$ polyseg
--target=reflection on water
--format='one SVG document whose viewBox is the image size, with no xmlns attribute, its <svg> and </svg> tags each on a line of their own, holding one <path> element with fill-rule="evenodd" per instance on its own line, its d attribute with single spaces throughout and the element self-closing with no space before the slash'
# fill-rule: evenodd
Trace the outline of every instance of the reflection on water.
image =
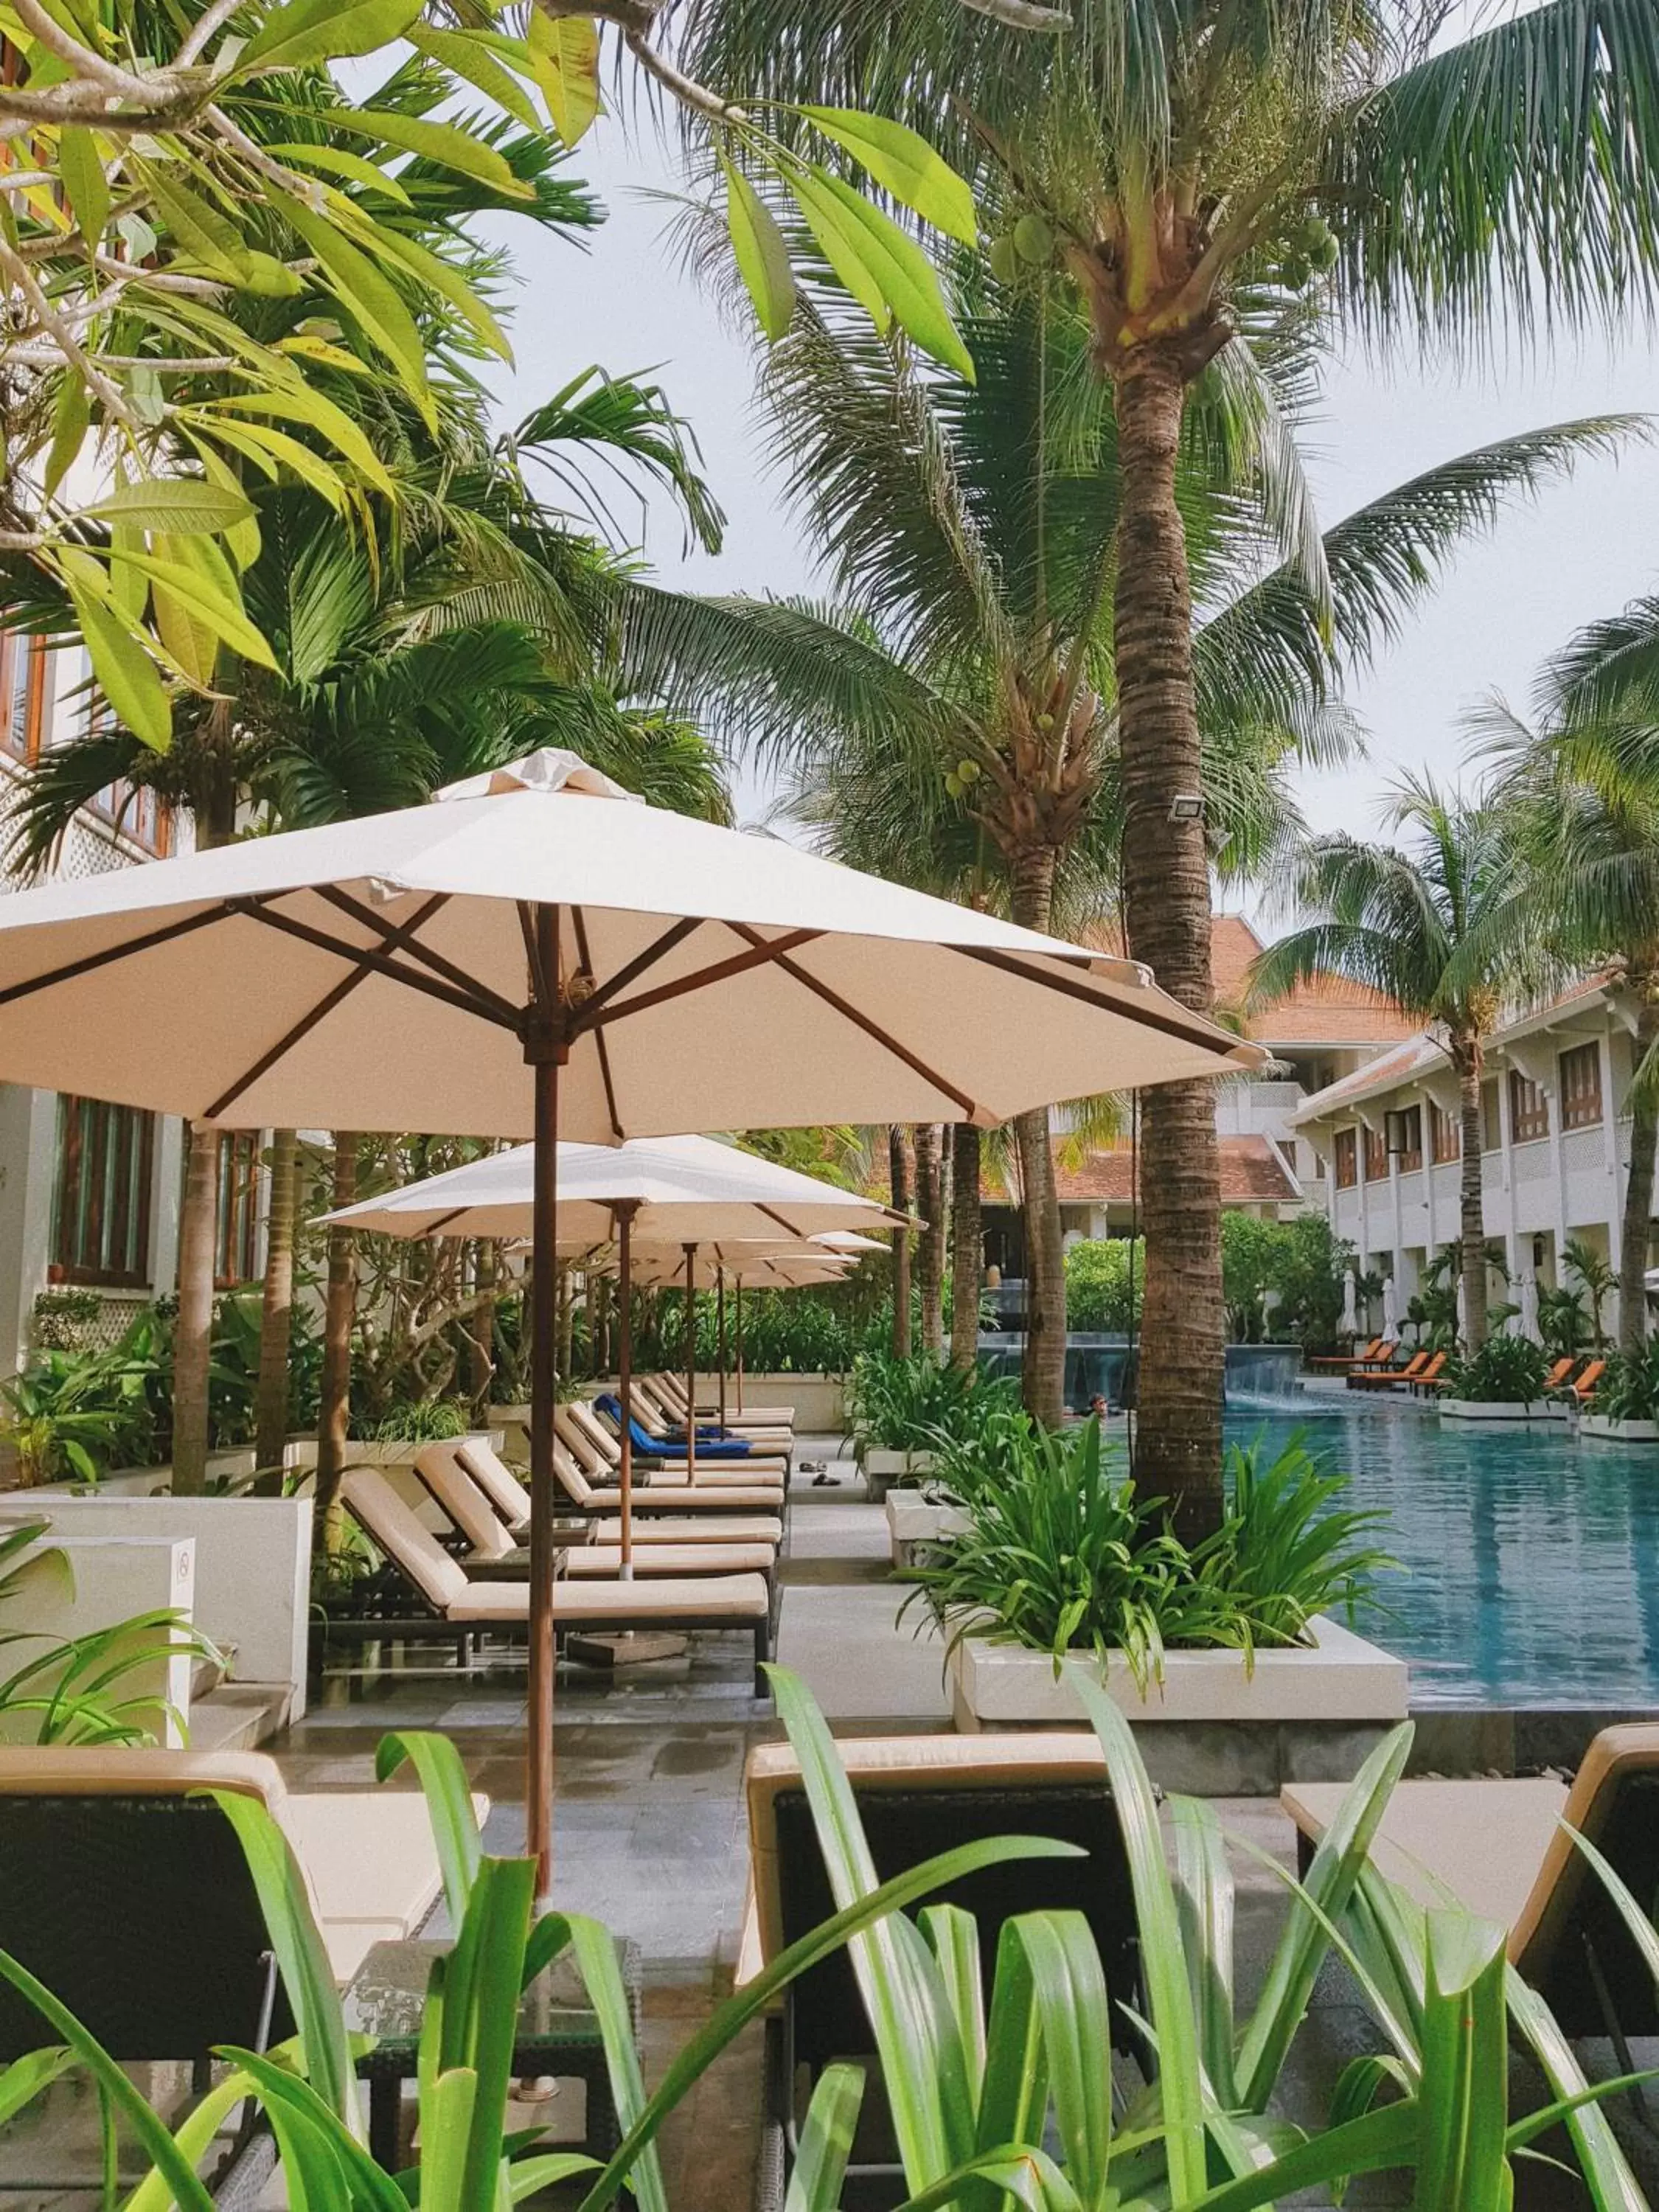
<svg viewBox="0 0 1659 2212">
<path fill-rule="evenodd" d="M 1659 1705 L 1659 1449 L 1575 1440 L 1562 1424 L 1488 1427 L 1443 1422 L 1415 1405 L 1311 1396 L 1294 1409 L 1229 1407 L 1229 1441 L 1261 1439 L 1270 1454 L 1296 1434 L 1352 1479 L 1351 1503 L 1390 1511 L 1386 1545 L 1407 1571 L 1385 1578 L 1380 1592 L 1392 1618 L 1371 1618 L 1368 1632 L 1411 1662 L 1413 1705 L 1629 1707 Z"/>
</svg>

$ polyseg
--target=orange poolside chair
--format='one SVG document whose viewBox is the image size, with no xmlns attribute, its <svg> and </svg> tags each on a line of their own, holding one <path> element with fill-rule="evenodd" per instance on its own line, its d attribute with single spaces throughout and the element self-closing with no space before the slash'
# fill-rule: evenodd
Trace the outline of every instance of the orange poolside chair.
<svg viewBox="0 0 1659 2212">
<path fill-rule="evenodd" d="M 1410 1387 L 1413 1393 L 1442 1389 L 1448 1386 L 1441 1372 L 1446 1364 L 1448 1354 L 1443 1349 L 1434 1353 L 1425 1368 L 1413 1379 Z"/>
<path fill-rule="evenodd" d="M 1558 1389 L 1566 1383 L 1572 1370 L 1577 1364 L 1578 1355 L 1575 1354 L 1559 1358 L 1550 1370 L 1546 1379 L 1544 1389 L 1547 1394 Z"/>
<path fill-rule="evenodd" d="M 1603 1358 L 1591 1360 L 1580 1375 L 1559 1395 L 1565 1395 L 1568 1390 L 1581 1407 L 1588 1404 L 1594 1395 L 1596 1386 L 1606 1371 L 1607 1362 Z"/>
<path fill-rule="evenodd" d="M 1404 1367 L 1383 1369 L 1370 1371 L 1352 1373 L 1349 1378 L 1349 1387 L 1362 1389 L 1392 1388 L 1403 1384 L 1408 1386 L 1415 1382 L 1427 1364 L 1430 1356 L 1426 1350 L 1419 1350 Z"/>
</svg>

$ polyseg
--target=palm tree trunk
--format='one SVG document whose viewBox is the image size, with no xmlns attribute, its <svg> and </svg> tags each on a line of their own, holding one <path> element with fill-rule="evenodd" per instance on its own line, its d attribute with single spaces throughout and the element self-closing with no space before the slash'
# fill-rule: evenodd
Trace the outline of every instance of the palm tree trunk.
<svg viewBox="0 0 1659 2212">
<path fill-rule="evenodd" d="M 263 1481 L 279 1492 L 280 1474 L 289 1425 L 289 1364 L 291 1339 L 295 1220 L 298 1187 L 296 1132 L 277 1129 L 272 1138 L 256 1412 L 255 1463 Z"/>
<path fill-rule="evenodd" d="M 210 1437 L 210 1377 L 217 1212 L 219 1132 L 209 1124 L 193 1124 L 188 1130 L 185 1195 L 180 1218 L 178 1286 L 179 1309 L 175 1322 L 173 1382 L 173 1487 L 175 1496 L 201 1495 L 205 1488 Z"/>
<path fill-rule="evenodd" d="M 1632 1149 L 1625 1192 L 1620 1281 L 1620 1350 L 1629 1356 L 1639 1353 L 1645 1340 L 1647 1315 L 1645 1275 L 1651 1223 L 1656 1159 L 1656 1138 L 1659 1136 L 1659 1103 L 1651 1083 L 1639 1085 L 1632 1094 Z M 1659 1041 L 1659 973 L 1632 972 L 1630 980 L 1638 997 L 1637 1030 L 1633 1048 L 1638 1073 Z"/>
<path fill-rule="evenodd" d="M 942 1297 L 946 1234 L 943 1206 L 940 1128 L 936 1123 L 915 1127 L 914 1141 L 916 1168 L 916 1206 L 926 1224 L 919 1237 L 918 1261 L 922 1351 L 936 1359 L 942 1358 L 944 1345 Z"/>
<path fill-rule="evenodd" d="M 1479 1038 L 1452 1039 L 1451 1054 L 1459 1079 L 1462 1134 L 1462 1158 L 1460 1181 L 1460 1272 L 1464 1297 L 1464 1348 L 1470 1352 L 1478 1350 L 1487 1336 L 1487 1293 L 1483 1177 L 1484 1117 L 1482 1087 L 1484 1056 Z"/>
<path fill-rule="evenodd" d="M 356 1285 L 355 1232 L 337 1224 L 329 1230 L 320 1387 L 315 1498 L 316 1542 L 327 1553 L 337 1552 L 342 1530 L 337 1491 L 346 1460 L 349 1421 L 350 1352 Z M 331 1205 L 335 1210 L 354 1204 L 357 1194 L 357 1136 L 353 1133 L 336 1132 Z"/>
<path fill-rule="evenodd" d="M 1204 791 L 1191 659 L 1191 599 L 1186 544 L 1175 489 L 1187 374 L 1179 358 L 1152 343 L 1139 349 L 1115 378 L 1121 497 L 1114 619 L 1124 808 L 1123 890 L 1127 948 L 1184 1006 L 1207 1015 L 1212 1010 L 1210 881 L 1203 820 L 1170 818 L 1174 797 Z M 1140 1146 L 1146 1271 L 1138 1382 L 1137 1479 L 1145 1493 L 1170 1498 L 1176 1532 L 1191 1542 L 1218 1527 L 1223 1509 L 1222 1424 L 1225 1322 L 1220 1274 L 1218 1158 L 1212 1085 L 1189 1082 L 1152 1087 L 1143 1098 Z"/>
<path fill-rule="evenodd" d="M 910 1232 L 900 1229 L 893 1234 L 891 1351 L 896 1358 L 908 1358 L 911 1349 L 911 1302 Z M 913 1208 L 908 1136 L 902 1125 L 894 1124 L 889 1131 L 890 1204 L 896 1211 L 908 1214 Z"/>
<path fill-rule="evenodd" d="M 1019 1162 L 1025 1245 L 1025 1328 L 1022 1376 L 1022 1401 L 1035 1420 L 1056 1427 L 1063 1420 L 1066 1314 L 1063 1239 L 1047 1107 L 1018 1116 L 1013 1125 Z M 1051 846 L 1034 846 L 1014 856 L 1011 871 L 1012 917 L 1022 926 L 1047 932 L 1051 925 L 1056 853 Z"/>
<path fill-rule="evenodd" d="M 953 1365 L 966 1371 L 975 1361 L 983 1261 L 981 1200 L 981 1131 L 973 1124 L 963 1122 L 952 1127 L 951 1306 L 951 1358 Z"/>
</svg>

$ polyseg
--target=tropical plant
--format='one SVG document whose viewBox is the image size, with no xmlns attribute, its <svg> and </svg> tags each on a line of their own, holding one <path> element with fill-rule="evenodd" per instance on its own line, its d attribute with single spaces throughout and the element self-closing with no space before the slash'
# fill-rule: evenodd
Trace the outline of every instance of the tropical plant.
<svg viewBox="0 0 1659 2212">
<path fill-rule="evenodd" d="M 159 1729 L 179 1717 L 155 1680 L 169 1658 L 181 1656 L 224 1667 L 223 1655 L 179 1612 L 160 1608 L 67 1639 L 43 1631 L 0 1630 L 0 1650 L 17 1658 L 21 1647 L 33 1647 L 10 1672 L 0 1671 L 0 1735 L 5 1741 L 64 1745 L 137 1745 L 153 1743 Z M 75 1575 L 67 1553 L 46 1541 L 51 1523 L 42 1517 L 0 1528 L 0 1605 L 21 1599 L 45 1581 L 72 1598 Z"/>
<path fill-rule="evenodd" d="M 1409 845 L 1370 844 L 1340 832 L 1315 840 L 1287 872 L 1286 885 L 1310 921 L 1263 951 L 1253 965 L 1249 1001 L 1262 1007 L 1317 974 L 1335 974 L 1380 991 L 1436 1032 L 1458 1081 L 1462 1127 L 1460 1205 L 1467 1341 L 1477 1348 L 1486 1336 L 1486 1248 L 1481 1170 L 1485 1053 L 1517 963 L 1514 949 L 1495 938 L 1488 925 L 1511 894 L 1516 854 L 1511 830 L 1498 811 L 1440 789 L 1431 778 L 1405 777 L 1396 785 L 1384 826 L 1409 835 Z"/>
<path fill-rule="evenodd" d="M 1511 2198 L 1510 2162 L 1564 2121 L 1600 2203 L 1637 2210 L 1644 2202 L 1596 2104 L 1630 2079 L 1589 2087 L 1546 2010 L 1504 1968 L 1502 1930 L 1456 1911 L 1426 1913 L 1373 1873 L 1365 1855 L 1412 1744 L 1409 1724 L 1393 1732 L 1364 1763 L 1289 1902 L 1285 1925 L 1255 2004 L 1235 2012 L 1234 1884 L 1214 1808 L 1202 1800 L 1171 1800 L 1176 1864 L 1166 1863 L 1158 1805 L 1127 1724 L 1097 1686 L 1084 1688 L 1123 1836 L 1156 2077 L 1122 2100 L 1110 2063 L 1115 2003 L 1093 1937 L 1081 1915 L 1038 1908 L 1006 1921 L 988 1988 L 975 1919 L 951 1903 L 907 1909 L 982 1867 L 1073 1855 L 1061 1841 L 1018 1837 L 963 1844 L 880 1884 L 835 1741 L 803 1685 L 775 1668 L 779 1711 L 798 1755 L 836 1910 L 714 2011 L 646 2094 L 613 1938 L 583 1915 L 535 1914 L 533 1862 L 484 1855 L 459 1757 L 445 1738 L 409 1732 L 382 1740 L 380 1773 L 412 1763 L 427 1792 L 456 1942 L 433 1966 L 424 2023 L 416 2167 L 391 2176 L 364 2148 L 349 2041 L 299 1868 L 278 1827 L 257 1800 L 214 1792 L 240 1839 L 299 2031 L 279 2051 L 222 2051 L 229 2069 L 174 2135 L 74 2015 L 16 1960 L 0 1953 L 0 1974 L 36 2006 L 57 2042 L 0 2073 L 5 2110 L 17 2112 L 73 2063 L 91 2073 L 109 2155 L 119 2126 L 151 2166 L 141 2189 L 188 2212 L 211 2212 L 195 2168 L 226 2116 L 251 2098 L 271 2123 L 288 2190 L 319 2212 L 416 2200 L 430 2212 L 486 2212 L 564 2182 L 582 2212 L 598 2212 L 626 2185 L 643 2212 L 669 2212 L 655 2141 L 718 2057 L 801 1973 L 846 1945 L 871 2025 L 908 2201 L 920 2208 L 959 2202 L 986 2187 L 1030 2208 L 1157 2202 L 1177 2212 L 1248 2212 L 1309 2190 L 1338 2194 L 1352 2174 L 1414 2169 L 1418 2203 L 1440 2212 L 1486 2212 Z M 599 2027 L 623 2140 L 604 2164 L 507 2129 L 512 2022 L 524 1985 L 563 1954 L 573 1960 Z M 1388 2049 L 1355 2059 L 1337 2086 L 1323 2126 L 1287 2127 L 1272 2110 L 1318 1974 L 1333 1951 L 1357 1959 Z M 800 2125 L 788 2199 L 795 2212 L 836 2212 L 866 2087 L 864 2068 L 844 2062 L 824 2069 Z M 1543 2060 L 1550 2095 L 1541 2109 L 1510 2118 L 1505 1999 Z"/>
<path fill-rule="evenodd" d="M 1190 1551 L 1170 1530 L 1163 1502 L 1141 1496 L 1133 1479 L 1115 1474 L 1094 1420 L 1070 1433 L 1046 1431 L 1023 1413 L 1006 1415 L 976 1443 L 951 1452 L 934 1476 L 936 1487 L 962 1506 L 966 1527 L 940 1541 L 906 1606 L 921 1601 L 942 1624 L 951 1648 L 967 1635 L 986 1635 L 1050 1653 L 1057 1672 L 1069 1652 L 1092 1651 L 1103 1666 L 1121 1662 L 1140 1686 L 1160 1678 L 1168 1648 L 1255 1648 L 1306 1642 L 1312 1616 L 1336 1604 L 1351 1611 L 1367 1594 L 1372 1575 L 1391 1563 L 1369 1540 L 1387 1516 L 1335 1507 L 1346 1479 L 1322 1470 L 1299 1441 L 1291 1443 L 1263 1470 L 1258 1447 L 1231 1449 L 1228 1464 L 1231 1493 L 1221 1528 Z"/>
<path fill-rule="evenodd" d="M 1493 1334 L 1478 1346 L 1453 1354 L 1443 1373 L 1446 1397 L 1482 1403 L 1533 1404 L 1542 1399 L 1548 1368 L 1543 1347 L 1527 1337 Z"/>
<path fill-rule="evenodd" d="M 1569 1237 L 1563 1242 L 1562 1256 L 1565 1267 L 1571 1270 L 1589 1304 L 1589 1323 L 1594 1343 L 1598 1352 L 1605 1347 L 1606 1337 L 1603 1324 L 1603 1310 L 1607 1297 L 1620 1287 L 1620 1276 L 1605 1254 L 1583 1238 Z"/>
<path fill-rule="evenodd" d="M 471 1425 L 470 1407 L 463 1402 L 453 1399 L 408 1401 L 395 1406 L 374 1425 L 371 1439 L 375 1442 L 419 1443 L 456 1437 L 465 1434 Z"/>
<path fill-rule="evenodd" d="M 690 65 L 780 104 L 855 101 L 913 125 L 975 182 L 996 240 L 988 261 L 1006 289 L 1072 300 L 1088 325 L 1079 372 L 1109 383 L 1117 425 L 1115 559 L 1109 585 L 1122 800 L 1126 948 L 1196 1012 L 1212 1005 L 1210 881 L 1204 820 L 1170 798 L 1206 790 L 1201 729 L 1212 717 L 1193 640 L 1192 606 L 1201 592 L 1180 478 L 1206 392 L 1226 388 L 1244 441 L 1263 454 L 1282 452 L 1285 429 L 1255 337 L 1265 303 L 1316 331 L 1331 301 L 1370 338 L 1477 345 L 1495 321 L 1521 335 L 1628 311 L 1654 295 L 1659 157 L 1659 50 L 1620 0 L 1549 0 L 1449 42 L 1440 0 L 1265 9 L 1226 0 L 1083 0 L 1063 9 L 982 10 L 942 0 L 893 9 L 880 0 L 688 0 L 682 12 Z M 1212 1520 L 1218 1502 L 1223 1346 L 1217 1227 L 1220 1179 L 1210 1088 L 1194 1084 L 1150 1091 L 1141 1131 L 1149 1253 L 1148 1353 L 1140 1380 L 1142 1472 Z M 1329 690 L 1339 578 L 1294 483 L 1271 514 L 1294 544 L 1291 564 L 1265 592 L 1275 616 L 1228 670 L 1273 724 Z M 1054 715 L 1046 747 L 1066 757 L 1082 670 L 1034 705 Z M 1384 562 L 1353 581 L 1384 628 L 1401 570 Z"/>
<path fill-rule="evenodd" d="M 25 1487 L 69 1479 L 94 1483 L 112 1467 L 142 1462 L 151 1445 L 154 1427 L 147 1387 L 149 1370 L 129 1338 L 108 1350 L 47 1351 L 21 1373 L 0 1384 L 0 1441 L 15 1455 L 17 1482 Z"/>
<path fill-rule="evenodd" d="M 1646 1328 L 1645 1274 L 1659 1127 L 1659 600 L 1649 599 L 1579 633 L 1540 672 L 1530 726 L 1494 699 L 1474 719 L 1483 754 L 1495 764 L 1494 800 L 1510 816 L 1527 868 L 1492 933 L 1522 950 L 1546 979 L 1566 984 L 1595 969 L 1617 978 L 1633 1015 L 1630 1157 L 1625 1182 L 1618 1288 L 1620 1347 L 1628 1354 L 1640 1351 Z M 1606 1260 L 1581 1244 L 1580 1251 L 1603 1288 L 1594 1298 L 1599 1342 L 1601 1298 L 1612 1285 Z"/>
<path fill-rule="evenodd" d="M 1596 1414 L 1620 1420 L 1652 1422 L 1659 1419 L 1659 1338 L 1649 1339 L 1639 1352 L 1633 1354 L 1620 1352 L 1609 1356 L 1604 1373 L 1595 1386 L 1592 1407 Z"/>
<path fill-rule="evenodd" d="M 1017 1393 L 1011 1379 L 992 1377 L 976 1367 L 964 1370 L 925 1350 L 900 1359 L 880 1349 L 862 1351 L 854 1360 L 845 1389 L 847 1419 L 860 1462 L 869 1450 L 932 1451 L 943 1439 L 971 1435 L 989 1414 L 1009 1405 Z"/>
<path fill-rule="evenodd" d="M 1579 1353 L 1589 1337 L 1589 1325 L 1583 1291 L 1564 1285 L 1553 1290 L 1540 1290 L 1537 1294 L 1537 1317 L 1540 1340 L 1547 1352 L 1558 1358 Z"/>
<path fill-rule="evenodd" d="M 38 1349 L 66 1351 L 82 1348 L 85 1331 L 101 1318 L 104 1302 L 96 1289 L 72 1287 L 52 1287 L 36 1295 L 31 1316 L 33 1341 Z"/>
</svg>

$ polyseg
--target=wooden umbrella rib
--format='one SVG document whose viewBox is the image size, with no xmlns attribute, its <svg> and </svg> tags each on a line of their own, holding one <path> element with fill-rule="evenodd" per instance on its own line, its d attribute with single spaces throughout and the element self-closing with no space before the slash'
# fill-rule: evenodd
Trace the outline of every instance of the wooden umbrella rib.
<svg viewBox="0 0 1659 2212">
<path fill-rule="evenodd" d="M 211 1122 L 218 1118 L 366 980 L 371 969 L 360 963 L 356 971 L 336 984 L 317 1004 L 307 1011 L 234 1083 L 209 1105 L 203 1118 Z M 392 934 L 393 940 L 404 945 L 429 915 L 445 902 L 444 894 L 429 898 L 417 914 Z"/>
<path fill-rule="evenodd" d="M 779 947 L 770 948 L 778 965 L 796 981 L 830 1006 L 958 1107 L 964 1117 L 975 1119 L 981 1110 L 975 1102 L 826 984 L 785 955 L 779 949 L 787 940 L 779 940 Z M 759 941 L 745 925 L 732 922 L 726 925 L 750 943 Z M 823 933 L 802 933 L 811 938 Z"/>
<path fill-rule="evenodd" d="M 236 909 L 226 903 L 161 926 L 95 953 L 86 955 L 42 975 L 0 989 L 1 1007 L 185 936 L 232 917 Z"/>
<path fill-rule="evenodd" d="M 293 916 L 280 914 L 267 907 L 234 902 L 233 911 L 244 912 L 273 928 L 356 966 L 360 966 L 466 1013 L 519 1034 L 521 1030 L 521 1017 L 502 1013 L 493 1002 L 483 1000 L 432 975 L 415 971 L 378 947 L 355 946 Z"/>
<path fill-rule="evenodd" d="M 411 937 L 404 926 L 392 924 L 334 885 L 318 886 L 319 895 L 362 926 L 372 930 L 383 939 L 386 949 L 401 949 L 438 975 L 495 1006 L 504 1016 L 516 1023 L 521 1009 L 434 948 Z M 416 919 L 416 928 L 452 901 L 452 893 L 436 893 L 429 899 Z"/>
<path fill-rule="evenodd" d="M 769 942 L 738 925 L 727 923 L 748 941 L 752 949 L 610 1006 L 598 1018 L 600 1023 L 608 1024 L 689 994 L 769 963 L 788 967 L 787 953 L 817 940 L 824 933 L 813 929 L 799 930 Z"/>
<path fill-rule="evenodd" d="M 986 948 L 952 945 L 945 948 L 1027 982 L 1033 983 L 1095 1007 L 1098 1011 L 1117 1014 L 1126 1021 L 1164 1033 L 1213 1053 L 1217 1050 L 1212 1027 L 1197 1017 L 1172 1014 L 1158 1008 L 1125 1006 L 1115 999 L 1103 998 L 1073 976 L 1031 969 L 1012 956 Z"/>
<path fill-rule="evenodd" d="M 703 926 L 702 917 L 683 917 L 604 982 L 597 987 L 576 1013 L 577 1028 L 593 1027 L 600 1011 L 621 991 L 661 960 Z"/>
<path fill-rule="evenodd" d="M 620 1144 L 624 1139 L 624 1130 L 618 1109 L 606 1042 L 602 1029 L 595 1029 L 594 1036 L 598 1060 L 609 1118 L 613 1134 Z M 593 971 L 589 942 L 584 913 L 580 906 L 572 906 L 572 916 L 576 936 L 579 957 L 584 972 L 591 976 Z"/>
<path fill-rule="evenodd" d="M 536 931 L 533 910 L 530 903 L 519 899 L 515 903 L 526 955 L 529 984 L 529 995 L 532 1000 L 544 1000 L 547 995 L 544 980 L 541 973 L 541 955 Z"/>
</svg>

